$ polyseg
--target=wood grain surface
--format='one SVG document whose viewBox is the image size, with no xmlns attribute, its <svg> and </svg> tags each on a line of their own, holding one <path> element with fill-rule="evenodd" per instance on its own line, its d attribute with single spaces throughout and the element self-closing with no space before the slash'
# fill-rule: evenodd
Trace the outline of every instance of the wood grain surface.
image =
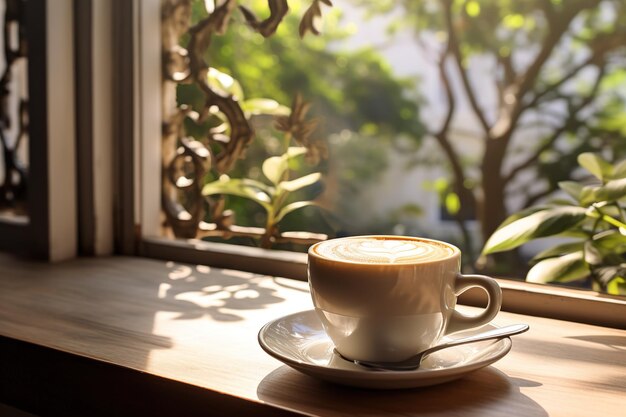
<svg viewBox="0 0 626 417">
<path fill-rule="evenodd" d="M 152 378 L 177 384 L 177 392 L 207 393 L 206 397 L 199 396 L 195 403 L 182 401 L 175 404 L 181 415 L 192 415 L 191 406 L 206 410 L 208 415 L 236 414 L 240 410 L 252 410 L 257 415 L 289 412 L 325 416 L 395 415 L 414 416 L 623 416 L 626 409 L 626 331 L 501 312 L 494 323 L 500 325 L 522 322 L 530 324 L 531 331 L 514 337 L 512 351 L 501 360 L 458 381 L 432 387 L 411 390 L 379 391 L 350 388 L 325 383 L 299 373 L 267 355 L 257 344 L 257 331 L 268 321 L 292 313 L 313 308 L 306 283 L 245 272 L 146 259 L 117 257 L 79 260 L 54 265 L 35 263 L 0 254 L 0 336 L 79 358 L 87 363 L 112 364 L 136 374 L 118 377 L 134 381 L 136 402 L 152 401 L 140 387 Z M 10 405 L 10 387 L 29 379 L 16 374 L 15 368 L 22 367 L 33 375 L 48 374 L 53 382 L 55 374 L 63 372 L 41 360 L 30 367 L 17 360 L 28 360 L 27 349 L 7 349 L 0 358 L 0 400 Z M 46 409 L 23 406 L 29 397 L 35 401 L 39 391 L 29 396 L 22 395 L 20 405 L 29 412 Z M 40 377 L 32 376 L 30 381 L 38 390 L 46 391 Z M 112 408 L 120 398 L 111 394 L 105 403 Z M 99 367 L 94 366 L 90 378 L 98 378 Z M 75 365 L 68 361 L 67 372 Z"/>
</svg>

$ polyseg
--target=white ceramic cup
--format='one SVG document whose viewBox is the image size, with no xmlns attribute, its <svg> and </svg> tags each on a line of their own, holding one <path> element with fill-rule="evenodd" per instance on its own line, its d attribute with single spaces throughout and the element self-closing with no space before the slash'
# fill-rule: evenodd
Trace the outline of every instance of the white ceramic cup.
<svg viewBox="0 0 626 417">
<path fill-rule="evenodd" d="M 495 280 L 483 275 L 460 275 L 461 251 L 448 243 L 422 238 L 395 236 L 357 236 L 324 241 L 311 246 L 308 252 L 308 277 L 314 306 L 323 326 L 340 354 L 354 360 L 379 361 L 400 361 L 434 345 L 443 335 L 480 326 L 490 322 L 501 309 L 501 289 Z M 471 287 L 481 287 L 487 292 L 489 299 L 487 307 L 477 316 L 464 315 L 455 310 L 458 295 Z M 355 249 L 364 259 L 355 259 L 351 253 L 337 255 L 323 251 L 333 245 L 357 244 L 366 249 Z M 434 256 L 415 256 L 420 248 L 424 251 L 433 250 L 438 253 Z M 399 246 L 406 248 L 416 247 L 416 253 L 400 251 Z M 399 251 L 409 256 L 397 258 Z"/>
</svg>

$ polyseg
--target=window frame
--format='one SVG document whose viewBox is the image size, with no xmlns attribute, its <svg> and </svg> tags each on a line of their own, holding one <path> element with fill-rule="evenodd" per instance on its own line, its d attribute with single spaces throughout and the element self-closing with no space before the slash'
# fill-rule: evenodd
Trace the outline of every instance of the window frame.
<svg viewBox="0 0 626 417">
<path fill-rule="evenodd" d="M 27 209 L 27 215 L 15 218 L 9 217 L 0 217 L 0 249 L 24 253 L 40 258 L 47 258 L 49 250 L 48 189 L 44 181 L 48 170 L 48 161 L 46 157 L 48 151 L 47 128 L 47 80 L 45 72 L 35 70 L 35 68 L 46 68 L 47 45 L 45 36 L 47 28 L 46 13 L 33 13 L 37 7 L 45 7 L 45 1 L 35 0 L 26 8 L 27 42 L 29 46 L 28 57 L 29 111 L 28 141 L 29 153 L 26 205 Z M 36 148 L 40 152 L 32 152 Z"/>
<path fill-rule="evenodd" d="M 26 204 L 28 216 L 15 219 L 0 217 L 0 249 L 27 254 L 36 258 L 57 261 L 71 258 L 76 255 L 76 176 L 75 165 L 66 161 L 75 159 L 74 104 L 74 50 L 73 45 L 72 0 L 55 1 L 52 8 L 48 0 L 30 0 L 25 5 L 28 52 L 28 143 L 29 155 Z"/>
<path fill-rule="evenodd" d="M 118 75 L 117 90 L 127 95 L 131 90 L 134 100 L 131 104 L 118 102 L 118 108 L 123 110 L 118 119 L 118 152 L 123 149 L 124 155 L 117 154 L 121 162 L 120 180 L 123 186 L 118 196 L 121 200 L 125 220 L 119 223 L 116 232 L 120 243 L 116 246 L 119 253 L 234 269 L 307 281 L 306 254 L 222 244 L 192 239 L 169 239 L 161 236 L 161 175 L 154 175 L 155 171 L 161 173 L 161 97 L 160 2 L 156 0 L 136 0 L 132 3 L 117 0 L 116 16 L 123 24 L 118 33 L 133 36 L 134 42 L 122 46 L 123 35 L 117 38 L 116 70 L 123 74 L 132 74 L 132 78 Z M 573 289 L 498 278 L 499 283 L 503 290 L 503 310 L 517 313 L 626 329 L 626 318 L 622 314 L 626 304 L 626 298 L 602 294 L 594 291 Z M 480 291 L 470 290 L 462 295 L 459 302 L 478 306 L 484 303 L 484 296 Z M 124 173 L 134 173 L 129 177 L 123 177 Z M 135 118 L 129 118 L 134 110 Z M 133 81 L 132 85 L 127 84 L 129 79 Z"/>
</svg>

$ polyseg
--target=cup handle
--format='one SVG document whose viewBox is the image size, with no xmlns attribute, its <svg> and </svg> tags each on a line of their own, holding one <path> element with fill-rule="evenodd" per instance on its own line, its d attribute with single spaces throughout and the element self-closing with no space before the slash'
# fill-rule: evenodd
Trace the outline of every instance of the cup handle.
<svg viewBox="0 0 626 417">
<path fill-rule="evenodd" d="M 481 326 L 491 321 L 497 314 L 500 311 L 502 299 L 502 293 L 501 289 L 496 281 L 489 277 L 481 275 L 465 275 L 458 273 L 455 285 L 455 294 L 457 296 L 469 289 L 475 287 L 479 287 L 485 290 L 488 295 L 488 304 L 483 312 L 475 316 L 468 316 L 454 310 L 446 328 L 446 334 Z"/>
</svg>

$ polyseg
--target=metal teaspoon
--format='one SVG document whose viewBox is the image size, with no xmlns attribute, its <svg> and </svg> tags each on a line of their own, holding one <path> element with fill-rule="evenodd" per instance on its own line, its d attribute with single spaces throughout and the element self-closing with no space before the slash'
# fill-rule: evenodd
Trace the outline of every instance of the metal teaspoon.
<svg viewBox="0 0 626 417">
<path fill-rule="evenodd" d="M 344 357 L 339 354 L 342 358 L 360 365 L 381 370 L 404 371 L 408 371 L 415 370 L 419 368 L 423 359 L 427 356 L 437 351 L 455 346 L 487 340 L 494 339 L 501 339 L 505 337 L 526 332 L 530 327 L 526 324 L 516 324 L 490 330 L 469 336 L 459 338 L 434 346 L 419 353 L 406 360 L 398 362 L 385 362 L 352 360 Z"/>
</svg>

